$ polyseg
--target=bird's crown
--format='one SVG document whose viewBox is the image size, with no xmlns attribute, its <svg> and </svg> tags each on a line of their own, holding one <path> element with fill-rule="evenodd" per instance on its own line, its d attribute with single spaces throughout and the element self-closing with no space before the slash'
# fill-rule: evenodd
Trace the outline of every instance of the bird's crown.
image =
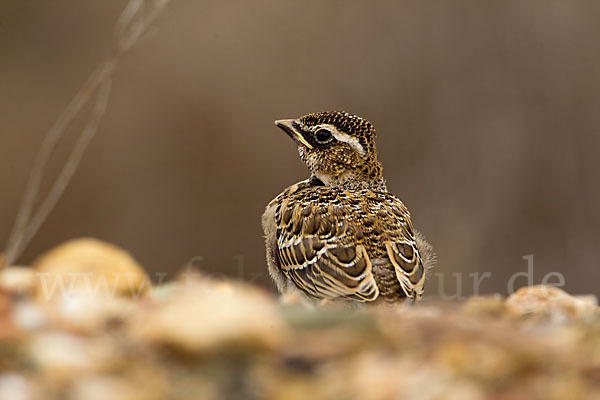
<svg viewBox="0 0 600 400">
<path fill-rule="evenodd" d="M 366 152 L 375 151 L 374 143 L 374 139 L 376 135 L 374 127 L 372 123 L 361 117 L 342 111 L 328 111 L 324 112 L 311 113 L 303 116 L 298 119 L 299 123 L 309 128 L 324 125 L 331 125 L 340 131 L 358 139 L 359 142 Z"/>
</svg>

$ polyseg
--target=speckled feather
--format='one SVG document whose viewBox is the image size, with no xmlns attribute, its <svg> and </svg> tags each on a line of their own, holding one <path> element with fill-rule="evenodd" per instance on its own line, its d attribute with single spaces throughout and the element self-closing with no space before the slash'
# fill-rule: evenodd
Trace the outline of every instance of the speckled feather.
<svg viewBox="0 0 600 400">
<path fill-rule="evenodd" d="M 373 126 L 362 118 L 341 112 L 311 114 L 298 119 L 298 129 L 311 133 L 311 127 L 326 124 L 358 139 L 365 152 L 360 157 L 341 142 L 327 147 L 301 148 L 299 153 L 313 174 L 311 178 L 289 187 L 271 202 L 263 216 L 269 269 L 281 292 L 286 292 L 292 287 L 311 297 L 321 299 L 341 299 L 368 302 L 379 300 L 419 299 L 422 295 L 427 268 L 433 259 L 430 246 L 414 231 L 408 210 L 398 198 L 387 192 L 381 173 L 381 166 L 377 161 L 374 143 L 375 132 Z M 328 185 L 316 176 L 328 174 Z M 303 133 L 309 141 L 309 133 Z M 345 175 L 343 180 L 336 178 Z"/>
</svg>

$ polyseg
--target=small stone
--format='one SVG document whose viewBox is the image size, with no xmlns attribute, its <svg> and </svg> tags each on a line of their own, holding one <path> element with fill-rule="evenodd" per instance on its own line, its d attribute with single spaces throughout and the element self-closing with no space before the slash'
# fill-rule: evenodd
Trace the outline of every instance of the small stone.
<svg viewBox="0 0 600 400">
<path fill-rule="evenodd" d="M 111 298 L 118 295 L 132 297 L 137 297 L 146 291 L 150 285 L 142 267 L 125 251 L 111 244 L 94 239 L 81 238 L 69 241 L 51 250 L 38 259 L 34 264 L 36 268 L 37 282 L 37 296 L 43 300 L 49 300 L 58 297 L 68 297 L 75 293 L 79 296 L 86 296 L 93 300 L 99 298 Z"/>
<path fill-rule="evenodd" d="M 573 296 L 559 288 L 550 286 L 539 285 L 530 287 L 523 287 L 509 297 L 506 301 L 506 306 L 509 312 L 518 316 L 522 316 L 533 315 L 550 319 L 554 321 L 560 321 L 572 319 L 577 319 L 595 312 L 598 310 L 597 300 L 594 296 L 579 297 Z"/>
<path fill-rule="evenodd" d="M 7 267 L 0 270 L 0 287 L 10 292 L 18 294 L 33 295 L 36 289 L 37 277 L 35 272 L 32 268 L 26 267 Z"/>
<path fill-rule="evenodd" d="M 30 358 L 41 373 L 51 380 L 59 383 L 68 381 L 81 375 L 107 369 L 115 363 L 118 358 L 114 348 L 109 343 L 97 338 L 93 339 L 60 331 L 48 331 L 34 336 L 29 341 L 28 350 Z"/>
<path fill-rule="evenodd" d="M 135 335 L 150 342 L 166 344 L 190 352 L 203 352 L 221 348 L 230 344 L 250 348 L 272 349 L 280 346 L 285 335 L 283 322 L 274 299 L 259 290 L 235 284 L 191 280 L 183 282 L 170 300 L 159 303 L 157 307 L 146 314 L 138 315 L 139 319 L 132 329 Z"/>
<path fill-rule="evenodd" d="M 30 300 L 23 300 L 16 303 L 13 310 L 13 321 L 18 328 L 26 332 L 31 331 L 39 330 L 46 326 L 47 320 L 47 315 L 44 309 L 37 303 Z"/>
<path fill-rule="evenodd" d="M 0 375 L 0 399 L 21 400 L 30 400 L 38 398 L 34 385 L 26 378 L 22 375 L 14 373 L 6 373 Z"/>
<path fill-rule="evenodd" d="M 72 295 L 63 297 L 58 300 L 51 303 L 53 307 L 47 308 L 47 314 L 53 318 L 54 322 L 63 327 L 82 333 L 93 333 L 104 329 L 110 321 L 115 322 L 126 321 L 131 314 L 135 312 L 138 302 L 128 298 L 123 297 L 105 298 L 94 299 L 84 295 Z"/>
</svg>

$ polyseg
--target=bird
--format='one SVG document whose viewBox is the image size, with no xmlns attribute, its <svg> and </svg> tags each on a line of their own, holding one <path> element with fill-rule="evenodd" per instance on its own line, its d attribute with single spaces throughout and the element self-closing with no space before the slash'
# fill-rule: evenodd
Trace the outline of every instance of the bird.
<svg viewBox="0 0 600 400">
<path fill-rule="evenodd" d="M 268 204 L 262 217 L 268 271 L 280 293 L 300 296 L 309 301 L 344 301 L 366 303 L 379 303 L 414 302 L 422 299 L 425 281 L 436 260 L 432 247 L 421 233 L 413 228 L 409 211 L 400 199 L 388 192 L 375 146 L 376 133 L 372 123 L 361 117 L 342 111 L 309 113 L 299 118 L 275 120 L 275 125 L 280 128 L 296 143 L 300 157 L 310 172 L 309 178 L 288 187 Z"/>
</svg>

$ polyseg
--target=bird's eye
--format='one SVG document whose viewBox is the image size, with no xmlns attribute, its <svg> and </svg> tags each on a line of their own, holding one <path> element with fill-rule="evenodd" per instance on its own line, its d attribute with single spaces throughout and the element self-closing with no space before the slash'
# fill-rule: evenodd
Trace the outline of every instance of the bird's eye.
<svg viewBox="0 0 600 400">
<path fill-rule="evenodd" d="M 317 142 L 322 143 L 326 143 L 330 141 L 332 139 L 333 135 L 332 135 L 331 131 L 330 131 L 326 129 L 320 129 L 315 132 L 315 138 Z"/>
</svg>

